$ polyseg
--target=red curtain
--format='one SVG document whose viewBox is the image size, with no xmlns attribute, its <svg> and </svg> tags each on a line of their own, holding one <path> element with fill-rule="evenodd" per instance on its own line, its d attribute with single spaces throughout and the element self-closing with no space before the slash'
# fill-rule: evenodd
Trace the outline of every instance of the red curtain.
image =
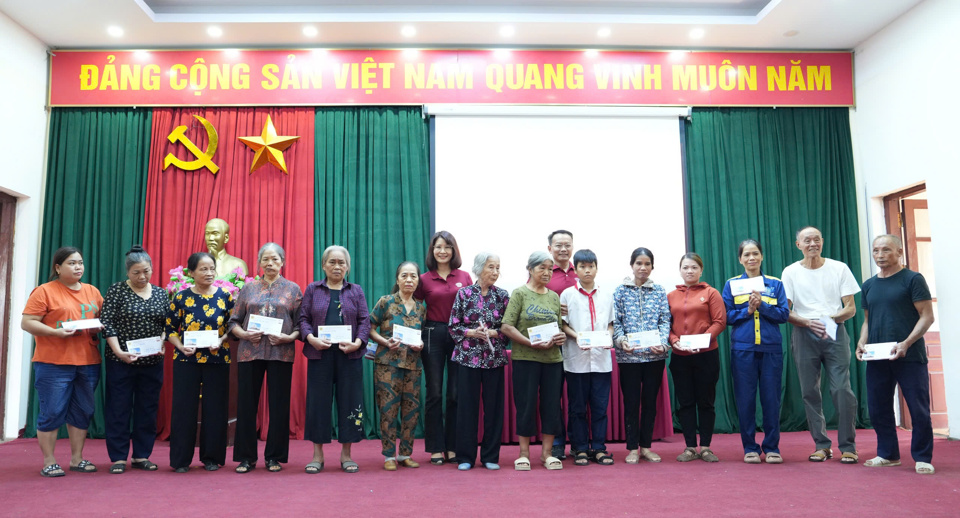
<svg viewBox="0 0 960 518">
<path fill-rule="evenodd" d="M 205 222 L 213 218 L 222 218 L 231 226 L 227 252 L 245 261 L 252 277 L 257 270 L 256 255 L 261 245 L 272 240 L 281 245 L 287 254 L 283 275 L 303 288 L 313 280 L 314 188 L 314 108 L 252 108 L 187 108 L 155 109 L 154 114 L 146 203 L 144 248 L 153 255 L 155 273 L 151 281 L 164 288 L 169 280 L 168 271 L 186 263 L 190 253 L 207 250 L 203 240 Z M 249 174 L 254 152 L 236 138 L 261 135 L 268 114 L 279 134 L 301 137 L 283 153 L 289 175 L 268 164 Z M 187 162 L 196 159 L 181 142 L 170 143 L 166 137 L 180 125 L 188 126 L 184 135 L 202 151 L 208 147 L 207 130 L 193 115 L 199 115 L 210 122 L 219 136 L 219 144 L 212 161 L 221 169 L 215 176 L 207 170 L 185 171 L 173 165 L 163 171 L 164 157 L 169 153 Z M 299 438 L 303 435 L 306 365 L 298 345 L 293 380 L 291 407 L 291 432 Z M 172 391 L 171 346 L 168 345 L 158 419 L 159 438 L 168 439 Z M 261 401 L 260 422 L 266 423 L 266 405 Z"/>
</svg>

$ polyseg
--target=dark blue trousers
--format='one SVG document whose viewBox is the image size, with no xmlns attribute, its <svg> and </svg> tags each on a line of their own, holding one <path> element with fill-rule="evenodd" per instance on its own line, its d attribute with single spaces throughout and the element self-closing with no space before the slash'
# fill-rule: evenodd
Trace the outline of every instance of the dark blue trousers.
<svg viewBox="0 0 960 518">
<path fill-rule="evenodd" d="M 745 453 L 779 453 L 780 423 L 780 411 L 783 365 L 783 352 L 763 352 L 731 350 L 731 366 L 741 439 Z M 756 406 L 758 387 L 762 413 L 762 424 L 764 435 L 762 446 L 755 441 L 756 427 Z"/>
<path fill-rule="evenodd" d="M 571 450 L 579 452 L 598 451 L 606 451 L 605 440 L 607 432 L 608 417 L 607 413 L 611 390 L 612 373 L 608 372 L 579 373 L 565 372 L 567 388 L 569 414 L 568 418 L 567 429 L 571 444 Z M 588 427 L 587 410 L 589 405 L 590 418 Z"/>
<path fill-rule="evenodd" d="M 901 392 L 908 406 L 913 427 L 911 445 L 911 455 L 916 462 L 931 462 L 933 449 L 933 435 L 930 411 L 930 396 L 927 364 L 914 362 L 878 360 L 867 362 L 866 376 L 868 395 L 868 411 L 877 436 L 877 455 L 888 460 L 900 460 L 900 455 L 894 410 L 894 395 L 896 384 L 900 385 Z"/>
<path fill-rule="evenodd" d="M 151 456 L 157 434 L 157 421 L 159 397 L 163 380 L 163 364 L 147 366 L 133 366 L 117 361 L 108 359 L 104 362 L 106 371 L 106 394 L 104 410 L 106 445 L 111 462 L 127 460 L 132 441 L 132 458 L 145 459 Z"/>
</svg>

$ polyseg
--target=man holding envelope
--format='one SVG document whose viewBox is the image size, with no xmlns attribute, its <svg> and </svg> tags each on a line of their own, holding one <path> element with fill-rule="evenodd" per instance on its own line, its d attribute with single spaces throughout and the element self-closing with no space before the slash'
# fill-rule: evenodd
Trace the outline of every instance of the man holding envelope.
<svg viewBox="0 0 960 518">
<path fill-rule="evenodd" d="M 900 238 L 887 234 L 873 239 L 872 256 L 880 270 L 878 274 L 864 282 L 862 301 L 865 317 L 857 350 L 857 359 L 868 360 L 866 374 L 869 416 L 877 434 L 877 457 L 863 463 L 869 467 L 899 466 L 901 462 L 893 407 L 895 388 L 898 383 L 910 412 L 913 427 L 911 449 L 916 473 L 933 474 L 935 468 L 931 465 L 933 444 L 926 348 L 923 336 L 934 321 L 931 294 L 923 276 L 902 266 L 901 259 L 903 252 Z"/>
</svg>

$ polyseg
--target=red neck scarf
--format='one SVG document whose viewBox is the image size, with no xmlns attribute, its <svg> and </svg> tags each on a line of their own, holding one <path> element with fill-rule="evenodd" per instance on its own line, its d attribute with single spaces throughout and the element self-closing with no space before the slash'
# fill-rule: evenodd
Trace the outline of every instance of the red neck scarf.
<svg viewBox="0 0 960 518">
<path fill-rule="evenodd" d="M 596 314 L 596 310 L 594 301 L 593 296 L 596 292 L 596 287 L 589 293 L 584 290 L 579 284 L 578 289 L 581 294 L 587 296 L 589 304 L 589 308 L 591 320 L 591 330 L 595 330 Z"/>
</svg>

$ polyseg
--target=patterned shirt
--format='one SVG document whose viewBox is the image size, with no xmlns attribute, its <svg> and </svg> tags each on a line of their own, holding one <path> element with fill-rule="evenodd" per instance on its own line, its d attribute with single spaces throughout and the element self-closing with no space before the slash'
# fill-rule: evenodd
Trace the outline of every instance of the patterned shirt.
<svg viewBox="0 0 960 518">
<path fill-rule="evenodd" d="M 297 324 L 302 298 L 301 288 L 295 283 L 280 276 L 271 284 L 261 279 L 246 284 L 240 291 L 228 323 L 227 333 L 237 326 L 247 330 L 250 315 L 256 315 L 284 320 L 280 331 L 286 335 L 300 329 Z M 258 343 L 254 344 L 247 340 L 240 338 L 236 357 L 239 362 L 258 360 L 293 362 L 295 353 L 295 341 L 271 345 L 268 335 L 263 335 Z"/>
<path fill-rule="evenodd" d="M 456 344 L 453 353 L 452 360 L 466 367 L 490 369 L 501 367 L 507 363 L 506 349 L 508 340 L 499 330 L 509 302 L 509 295 L 505 290 L 495 286 L 490 287 L 486 296 L 482 295 L 479 282 L 459 290 L 454 302 L 449 322 L 448 330 Z M 467 330 L 477 328 L 482 321 L 488 329 L 498 330 L 498 337 L 490 339 L 490 344 L 485 340 L 466 337 Z"/>
<path fill-rule="evenodd" d="M 325 279 L 311 284 L 305 290 L 299 316 L 300 340 L 304 341 L 303 354 L 307 359 L 320 359 L 323 353 L 306 342 L 308 335 L 316 334 L 316 327 L 326 324 L 327 311 L 330 305 L 331 295 Z M 342 324 L 351 326 L 353 340 L 360 339 L 361 343 L 367 343 L 369 336 L 370 324 L 368 308 L 363 290 L 359 285 L 344 281 L 339 296 L 340 304 L 339 313 L 342 319 Z M 362 358 L 366 349 L 362 347 L 348 355 L 349 360 Z"/>
<path fill-rule="evenodd" d="M 562 331 L 561 310 L 559 296 L 549 289 L 544 295 L 535 292 L 524 284 L 514 290 L 510 296 L 507 308 L 504 314 L 503 323 L 514 326 L 520 333 L 529 338 L 528 328 L 555 322 Z M 520 360 L 535 361 L 543 363 L 560 363 L 563 359 L 560 347 L 552 346 L 545 349 L 536 348 L 511 341 L 512 355 L 512 361 Z"/>
<path fill-rule="evenodd" d="M 158 286 L 150 285 L 151 293 L 149 299 L 143 299 L 124 281 L 113 284 L 107 291 L 100 317 L 103 325 L 105 338 L 117 337 L 121 351 L 128 352 L 126 342 L 163 335 L 168 302 L 166 292 Z M 163 361 L 163 353 L 139 358 L 129 365 L 144 366 L 157 365 Z M 112 346 L 104 348 L 106 357 L 114 361 L 121 361 L 113 352 Z"/>
<path fill-rule="evenodd" d="M 176 336 L 183 342 L 183 333 L 188 331 L 209 330 L 217 330 L 219 336 L 223 337 L 234 303 L 233 298 L 229 293 L 218 287 L 212 295 L 201 295 L 193 292 L 192 288 L 185 289 L 176 294 L 170 303 L 166 321 L 166 332 L 168 337 Z M 189 356 L 184 354 L 178 349 L 174 351 L 173 360 L 196 363 L 225 364 L 231 363 L 229 342 L 225 341 L 217 350 L 201 348 L 196 349 L 194 354 Z"/>
<path fill-rule="evenodd" d="M 641 287 L 636 286 L 633 278 L 628 278 L 614 291 L 614 342 L 630 333 L 655 330 L 659 331 L 661 342 L 665 349 L 663 353 L 656 354 L 647 349 L 638 349 L 628 352 L 616 347 L 616 358 L 618 363 L 641 363 L 666 360 L 669 350 L 669 335 L 671 327 L 671 312 L 664 287 L 648 279 Z"/>
<path fill-rule="evenodd" d="M 384 338 L 389 340 L 393 335 L 393 326 L 398 325 L 419 330 L 426 318 L 426 307 L 425 302 L 414 300 L 415 306 L 413 312 L 408 312 L 402 300 L 398 294 L 390 294 L 380 298 L 370 313 L 370 322 L 373 328 L 378 329 L 379 334 Z M 375 363 L 411 370 L 418 370 L 422 368 L 420 350 L 413 351 L 407 344 L 400 344 L 397 349 L 392 350 L 378 343 L 374 359 Z"/>
</svg>

